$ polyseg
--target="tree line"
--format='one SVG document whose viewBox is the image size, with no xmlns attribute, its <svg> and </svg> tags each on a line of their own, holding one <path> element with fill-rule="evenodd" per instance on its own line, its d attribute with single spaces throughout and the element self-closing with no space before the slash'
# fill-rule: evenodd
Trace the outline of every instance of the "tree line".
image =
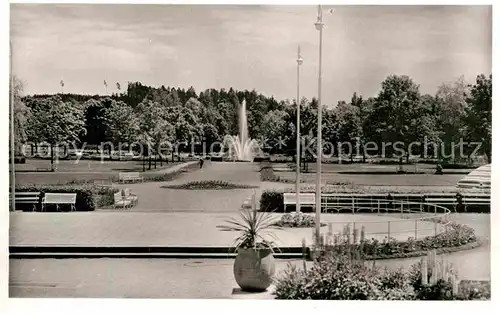
<svg viewBox="0 0 500 315">
<path fill-rule="evenodd" d="M 252 90 L 218 89 L 208 89 L 198 93 L 194 88 L 152 87 L 136 82 L 129 82 L 126 91 L 106 96 L 66 94 L 21 96 L 22 82 L 16 78 L 14 82 L 15 128 L 16 152 L 24 142 L 55 144 L 66 142 L 95 145 L 106 142 L 115 143 L 147 143 L 152 153 L 158 151 L 157 147 L 161 142 L 180 143 L 204 142 L 207 148 L 214 143 L 223 141 L 224 136 L 238 134 L 238 110 L 242 101 L 246 99 L 249 136 L 262 144 L 264 151 L 294 156 L 296 149 L 296 100 L 277 100 Z M 421 93 L 418 85 L 410 77 L 403 75 L 390 75 L 381 84 L 377 96 L 365 98 L 354 92 L 350 100 L 340 101 L 334 106 L 322 106 L 323 121 L 322 126 L 323 141 L 334 145 L 346 143 L 356 146 L 372 143 L 400 142 L 407 148 L 409 143 L 425 141 L 439 145 L 443 152 L 455 151 L 458 141 L 481 142 L 479 153 L 484 154 L 491 163 L 492 85 L 492 75 L 479 74 L 474 84 L 468 84 L 462 77 L 452 82 L 441 84 L 434 95 Z M 317 130 L 317 99 L 301 98 L 300 103 L 301 109 L 300 130 L 306 147 L 314 143 Z M 406 159 L 411 154 L 423 154 L 425 145 L 420 145 L 405 150 Z M 301 156 L 311 159 L 314 152 L 306 150 Z M 390 156 L 395 153 L 390 147 L 385 153 Z M 343 154 L 341 148 L 334 155 Z"/>
</svg>

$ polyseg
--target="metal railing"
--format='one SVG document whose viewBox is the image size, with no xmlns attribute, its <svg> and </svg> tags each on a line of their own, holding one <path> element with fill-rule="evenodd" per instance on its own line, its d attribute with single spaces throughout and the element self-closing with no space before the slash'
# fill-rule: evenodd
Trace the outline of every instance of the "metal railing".
<svg viewBox="0 0 500 315">
<path fill-rule="evenodd" d="M 341 222 L 335 219 L 339 216 L 333 216 L 323 215 L 322 223 L 328 223 L 331 230 L 333 225 L 342 229 L 346 226 L 350 226 L 352 231 L 356 230 L 359 232 L 363 225 L 365 229 L 365 237 L 379 240 L 388 239 L 394 239 L 405 240 L 411 238 L 418 239 L 424 237 L 436 235 L 449 230 L 449 216 L 451 211 L 446 207 L 430 203 L 415 202 L 402 200 L 393 200 L 369 198 L 365 196 L 353 195 L 346 199 L 347 195 L 343 196 L 334 202 L 331 195 L 326 198 L 322 198 L 322 207 L 323 213 L 341 213 L 350 214 L 357 217 L 350 220 L 346 220 L 344 215 Z M 371 220 L 371 216 L 356 216 L 361 213 L 385 217 L 379 220 Z"/>
</svg>

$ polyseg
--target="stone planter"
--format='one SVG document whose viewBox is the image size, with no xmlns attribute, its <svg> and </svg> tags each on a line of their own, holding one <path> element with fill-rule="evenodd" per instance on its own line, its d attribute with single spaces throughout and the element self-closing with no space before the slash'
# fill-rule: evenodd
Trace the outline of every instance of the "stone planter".
<svg viewBox="0 0 500 315">
<path fill-rule="evenodd" d="M 261 292 L 266 290 L 271 285 L 275 270 L 275 263 L 273 253 L 270 249 L 239 249 L 234 264 L 234 272 L 235 280 L 242 290 L 250 292 Z"/>
</svg>

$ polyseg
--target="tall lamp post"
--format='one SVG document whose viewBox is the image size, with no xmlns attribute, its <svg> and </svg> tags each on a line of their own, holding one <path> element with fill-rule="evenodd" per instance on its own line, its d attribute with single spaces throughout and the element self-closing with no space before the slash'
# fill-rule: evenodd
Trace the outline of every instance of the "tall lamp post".
<svg viewBox="0 0 500 315">
<path fill-rule="evenodd" d="M 318 4 L 318 13 L 317 20 L 315 24 L 316 29 L 319 31 L 319 61 L 318 84 L 318 119 L 317 124 L 318 128 L 317 135 L 317 152 L 316 183 L 316 201 L 315 199 L 316 207 L 316 222 L 315 227 L 316 237 L 316 241 L 319 241 L 320 235 L 320 224 L 321 204 L 321 180 L 322 146 L 322 107 L 321 98 L 322 76 L 321 70 L 322 66 L 322 37 L 323 25 L 322 6 Z"/>
<path fill-rule="evenodd" d="M 10 91 L 11 95 L 10 96 L 10 118 L 11 116 L 10 124 L 11 122 L 10 129 L 10 150 L 11 170 L 11 174 L 10 172 L 11 178 L 11 211 L 15 211 L 15 141 L 14 136 L 15 130 L 14 126 L 15 122 L 14 121 L 15 117 L 14 114 L 14 91 L 15 87 L 14 86 L 13 64 L 12 39 L 10 42 L 10 85 L 11 83 Z"/>
<path fill-rule="evenodd" d="M 297 65 L 297 96 L 296 100 L 297 106 L 297 120 L 296 124 L 297 128 L 296 133 L 297 131 L 296 148 L 296 212 L 299 213 L 300 211 L 300 161 L 301 157 L 300 146 L 300 91 L 300 66 L 302 65 L 303 61 L 300 50 L 300 46 L 298 46 Z"/>
</svg>

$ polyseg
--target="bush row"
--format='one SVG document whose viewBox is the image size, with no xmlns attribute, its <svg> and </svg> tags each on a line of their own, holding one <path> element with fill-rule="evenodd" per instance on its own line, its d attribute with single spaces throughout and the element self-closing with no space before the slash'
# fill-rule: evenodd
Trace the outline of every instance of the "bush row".
<svg viewBox="0 0 500 315">
<path fill-rule="evenodd" d="M 119 190 L 111 187 L 106 187 L 88 184 L 83 185 L 16 185 L 16 192 L 42 192 L 42 198 L 45 193 L 76 193 L 76 198 L 75 211 L 92 211 L 99 207 L 115 203 L 113 195 Z M 32 211 L 32 205 L 26 204 L 16 204 L 16 209 L 28 211 Z M 47 205 L 46 211 L 52 211 L 56 209 L 56 205 Z M 63 211 L 70 210 L 70 206 L 65 205 L 61 205 L 59 209 Z M 40 202 L 37 206 L 37 209 L 40 210 L 41 204 L 41 198 Z"/>
</svg>

